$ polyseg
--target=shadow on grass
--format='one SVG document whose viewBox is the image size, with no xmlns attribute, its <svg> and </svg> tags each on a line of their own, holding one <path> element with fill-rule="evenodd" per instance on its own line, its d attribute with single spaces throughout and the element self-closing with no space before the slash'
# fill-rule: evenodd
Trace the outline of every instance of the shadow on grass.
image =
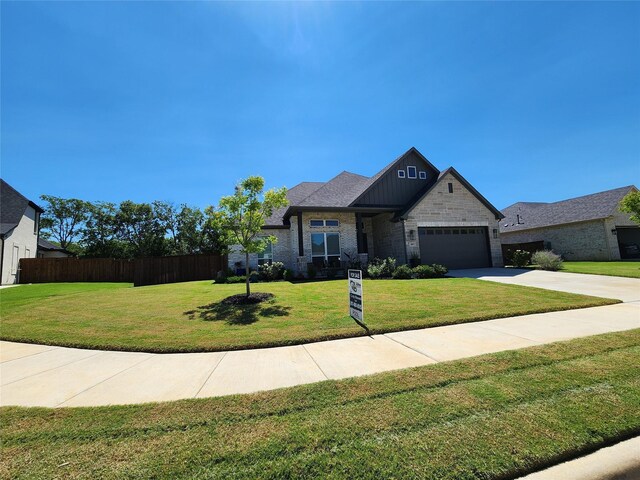
<svg viewBox="0 0 640 480">
<path fill-rule="evenodd" d="M 184 313 L 190 320 L 199 319 L 205 321 L 223 321 L 230 325 L 249 325 L 254 323 L 263 318 L 288 316 L 292 307 L 277 305 L 272 302 L 266 302 L 254 304 L 238 305 L 231 305 L 220 302 L 216 302 L 207 305 L 203 305 Z"/>
</svg>

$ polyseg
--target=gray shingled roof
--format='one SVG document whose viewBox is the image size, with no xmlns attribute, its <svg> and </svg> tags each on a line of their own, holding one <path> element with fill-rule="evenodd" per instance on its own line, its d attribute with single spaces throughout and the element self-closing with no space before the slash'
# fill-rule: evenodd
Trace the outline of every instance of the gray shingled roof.
<svg viewBox="0 0 640 480">
<path fill-rule="evenodd" d="M 0 235 L 4 236 L 6 234 L 18 225 L 24 214 L 27 207 L 30 205 L 40 212 L 44 211 L 43 210 L 21 194 L 2 179 L 0 179 Z"/>
<path fill-rule="evenodd" d="M 369 178 L 364 176 L 344 171 L 327 182 L 308 196 L 301 202 L 296 204 L 296 206 L 313 207 L 348 207 L 362 192 L 368 183 Z"/>
<path fill-rule="evenodd" d="M 299 205 L 303 200 L 325 184 L 325 182 L 303 182 L 287 190 L 287 198 L 289 201 L 289 205 Z M 265 222 L 265 226 L 283 226 L 283 218 L 285 213 L 289 207 L 287 207 L 276 209 L 270 217 Z"/>
<path fill-rule="evenodd" d="M 624 196 L 635 187 L 631 185 L 615 189 L 552 203 L 530 202 L 518 202 L 501 211 L 506 216 L 500 223 L 500 233 L 506 233 L 569 223 L 607 218 L 614 214 Z M 521 219 L 518 225 L 518 214 Z"/>
<path fill-rule="evenodd" d="M 38 237 L 38 248 L 45 250 L 66 251 L 65 249 L 60 246 L 53 243 L 45 239 L 40 237 L 39 239 Z"/>
</svg>

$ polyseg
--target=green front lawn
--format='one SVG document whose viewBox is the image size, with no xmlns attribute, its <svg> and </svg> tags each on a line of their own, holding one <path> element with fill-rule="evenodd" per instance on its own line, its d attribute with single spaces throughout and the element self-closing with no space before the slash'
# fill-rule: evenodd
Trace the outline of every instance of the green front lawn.
<svg viewBox="0 0 640 480">
<path fill-rule="evenodd" d="M 640 330 L 632 330 L 353 379 L 327 382 L 247 395 L 132 406 L 61 409 L 3 407 L 0 411 L 0 471 L 4 478 L 190 478 L 368 478 L 483 479 L 510 478 L 553 464 L 640 433 Z"/>
<path fill-rule="evenodd" d="M 563 271 L 574 273 L 594 274 L 610 276 L 616 276 L 636 278 L 640 278 L 640 261 L 584 262 L 571 262 L 565 261 L 563 264 Z"/>
<path fill-rule="evenodd" d="M 292 344 L 319 340 L 358 336 L 366 333 L 347 314 L 347 280 L 330 281 L 293 284 L 286 282 L 254 284 L 253 290 L 271 292 L 277 296 L 273 302 L 241 307 L 227 307 L 218 302 L 226 296 L 243 292 L 244 285 L 217 285 L 207 281 L 133 288 L 127 284 L 54 284 L 26 285 L 0 291 L 0 339 L 80 347 L 167 352 L 190 351 L 212 351 Z M 466 279 L 439 279 L 435 280 L 381 280 L 364 282 L 365 320 L 372 333 L 377 333 L 466 322 L 533 313 L 616 303 L 618 301 L 545 290 Z"/>
</svg>

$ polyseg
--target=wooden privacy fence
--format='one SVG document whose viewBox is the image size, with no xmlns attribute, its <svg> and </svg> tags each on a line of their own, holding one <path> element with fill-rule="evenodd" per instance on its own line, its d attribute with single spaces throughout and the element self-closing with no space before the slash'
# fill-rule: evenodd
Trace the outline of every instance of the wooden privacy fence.
<svg viewBox="0 0 640 480">
<path fill-rule="evenodd" d="M 190 255 L 140 258 L 135 260 L 134 277 L 134 286 L 138 286 L 189 281 L 215 279 L 217 272 L 227 269 L 227 255 L 211 254 L 209 255 Z"/>
<path fill-rule="evenodd" d="M 179 256 L 142 258 L 134 260 L 91 258 L 46 258 L 20 259 L 19 283 L 84 282 L 132 282 L 137 286 L 200 280 L 214 279 L 218 271 L 225 270 L 227 266 L 227 255 L 210 254 L 206 255 L 187 255 Z"/>
<path fill-rule="evenodd" d="M 79 282 L 134 282 L 134 264 L 131 260 L 96 258 L 87 259 L 67 258 L 32 258 L 28 259 L 21 259 L 19 265 L 19 283 Z"/>
<path fill-rule="evenodd" d="M 514 251 L 519 250 L 523 250 L 528 252 L 532 254 L 538 251 L 545 249 L 544 241 L 538 241 L 534 242 L 523 243 L 513 244 L 502 244 L 502 248 L 503 260 L 505 264 L 509 265 L 512 261 L 512 255 Z"/>
</svg>

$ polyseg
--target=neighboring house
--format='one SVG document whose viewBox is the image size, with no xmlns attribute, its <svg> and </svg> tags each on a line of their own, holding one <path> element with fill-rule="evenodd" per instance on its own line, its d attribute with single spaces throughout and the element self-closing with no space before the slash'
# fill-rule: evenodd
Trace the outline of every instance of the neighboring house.
<svg viewBox="0 0 640 480">
<path fill-rule="evenodd" d="M 46 240 L 42 238 L 38 238 L 38 245 L 37 258 L 64 258 L 68 257 L 73 256 L 73 253 L 67 250 L 60 246 Z"/>
<path fill-rule="evenodd" d="M 19 277 L 19 260 L 23 258 L 35 258 L 37 253 L 39 230 L 39 219 L 43 209 L 22 195 L 7 183 L 0 178 L 0 284 L 16 284 Z"/>
<path fill-rule="evenodd" d="M 503 266 L 498 224 L 503 215 L 492 205 L 453 168 L 440 171 L 413 147 L 372 177 L 368 177 L 344 171 L 327 182 L 303 182 L 288 190 L 289 206 L 278 210 L 267 220 L 262 230 L 278 238 L 278 242 L 261 254 L 250 256 L 251 269 L 263 262 L 279 261 L 299 275 L 307 272 L 308 265 L 312 263 L 319 269 L 330 267 L 343 268 L 352 260 L 359 260 L 364 263 L 373 258 L 395 257 L 398 263 L 444 264 L 450 268 Z M 235 248 L 229 256 L 229 267 L 243 266 L 244 256 Z"/>
<path fill-rule="evenodd" d="M 631 191 L 638 191 L 635 186 L 631 185 L 611 190 L 552 203 L 519 202 L 503 210 L 505 217 L 500 223 L 500 231 L 503 244 L 509 245 L 533 242 L 543 242 L 545 248 L 550 249 L 569 260 L 616 260 L 630 258 L 640 258 L 640 226 L 629 219 L 629 214 L 620 212 L 619 205 L 623 197 Z"/>
</svg>

